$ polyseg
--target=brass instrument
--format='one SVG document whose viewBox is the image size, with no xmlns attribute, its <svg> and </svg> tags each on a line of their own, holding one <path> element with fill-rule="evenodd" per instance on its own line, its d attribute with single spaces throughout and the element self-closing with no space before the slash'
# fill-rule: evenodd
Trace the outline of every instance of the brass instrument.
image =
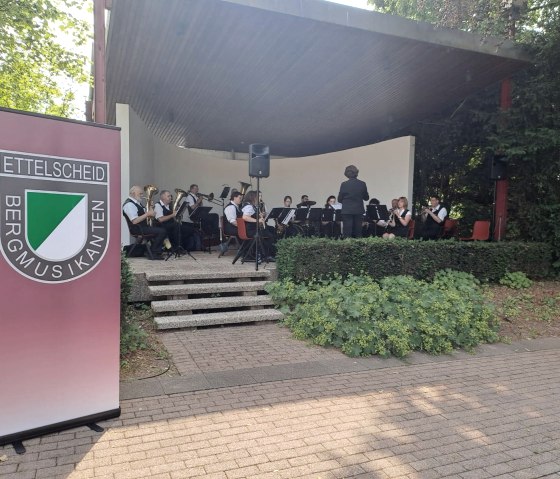
<svg viewBox="0 0 560 479">
<path fill-rule="evenodd" d="M 208 195 L 203 194 L 201 193 L 197 193 L 197 197 L 200 198 L 205 198 L 207 201 L 212 202 L 213 202 L 214 198 L 214 194 L 212 193 L 211 193 Z"/>
<path fill-rule="evenodd" d="M 148 212 L 151 208 L 153 211 L 154 205 L 153 198 L 155 194 L 159 191 L 157 187 L 153 185 L 149 184 L 149 185 L 144 186 L 144 190 L 146 197 L 146 209 Z M 147 218 L 147 222 L 148 226 L 152 227 L 153 225 L 153 219 L 155 219 L 151 216 Z"/>
<path fill-rule="evenodd" d="M 172 208 L 172 211 L 177 212 L 180 204 L 182 200 L 188 193 L 185 191 L 181 189 L 177 188 L 175 188 L 175 197 Z M 175 217 L 175 221 L 180 221 L 180 218 Z"/>
<path fill-rule="evenodd" d="M 251 185 L 252 184 L 240 181 L 239 182 L 242 188 L 238 191 L 244 196 L 251 186 Z"/>
</svg>

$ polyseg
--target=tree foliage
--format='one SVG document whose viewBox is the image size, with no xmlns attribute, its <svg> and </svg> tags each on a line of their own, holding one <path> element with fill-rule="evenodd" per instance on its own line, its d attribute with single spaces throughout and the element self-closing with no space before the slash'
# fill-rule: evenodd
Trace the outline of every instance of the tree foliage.
<svg viewBox="0 0 560 479">
<path fill-rule="evenodd" d="M 507 239 L 545 240 L 560 250 L 560 114 L 560 1 L 480 0 L 369 0 L 381 11 L 436 23 L 443 27 L 455 27 L 488 35 L 505 37 L 511 33 L 515 22 L 515 40 L 528 49 L 534 59 L 534 63 L 513 77 L 512 107 L 504 112 L 499 108 L 499 85 L 495 85 L 461 100 L 434 118 L 428 118 L 410 127 L 406 133 L 416 135 L 415 204 L 425 203 L 427 195 L 438 193 L 451 205 L 453 214 L 463 218 L 463 226 L 470 226 L 475 219 L 488 219 L 492 218 L 493 184 L 489 178 L 489 157 L 496 152 L 504 153 L 508 159 L 509 193 Z"/>
<path fill-rule="evenodd" d="M 69 116 L 72 112 L 72 102 L 74 95 L 71 82 L 87 82 L 85 67 L 87 61 L 84 56 L 69 50 L 57 40 L 57 32 L 62 32 L 77 46 L 84 45 L 89 35 L 89 25 L 71 13 L 87 7 L 88 2 L 76 0 L 0 0 L 0 106 L 63 116 Z"/>
</svg>

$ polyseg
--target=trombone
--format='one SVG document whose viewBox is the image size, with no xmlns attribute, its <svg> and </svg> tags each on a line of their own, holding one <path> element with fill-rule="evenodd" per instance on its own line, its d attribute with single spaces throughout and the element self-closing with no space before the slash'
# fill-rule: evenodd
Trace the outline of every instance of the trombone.
<svg viewBox="0 0 560 479">
<path fill-rule="evenodd" d="M 222 203 L 216 200 L 214 200 L 214 194 L 212 193 L 208 194 L 208 195 L 200 193 L 197 193 L 197 197 L 199 198 L 203 198 L 209 202 L 214 204 L 221 205 Z"/>
</svg>

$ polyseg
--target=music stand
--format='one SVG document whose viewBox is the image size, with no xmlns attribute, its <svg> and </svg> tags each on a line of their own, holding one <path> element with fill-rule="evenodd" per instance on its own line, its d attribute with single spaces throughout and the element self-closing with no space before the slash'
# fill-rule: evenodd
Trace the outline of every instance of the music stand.
<svg viewBox="0 0 560 479">
<path fill-rule="evenodd" d="M 191 221 L 199 223 L 206 217 L 207 217 L 210 212 L 213 208 L 211 207 L 198 206 L 190 215 L 190 217 Z"/>
<path fill-rule="evenodd" d="M 309 213 L 310 208 L 297 208 L 296 211 L 294 220 L 300 222 L 305 222 Z"/>
<path fill-rule="evenodd" d="M 283 208 L 277 207 L 279 208 L 273 208 L 269 213 L 266 218 L 265 222 L 269 220 L 270 219 L 277 220 L 278 222 L 279 217 L 282 213 L 283 212 Z"/>
<path fill-rule="evenodd" d="M 174 258 L 178 258 L 184 254 L 186 254 L 194 260 L 197 261 L 197 259 L 192 255 L 190 251 L 182 247 L 182 217 L 188 205 L 186 201 L 183 201 L 177 210 L 177 214 L 174 219 L 175 225 L 174 231 L 175 241 L 175 245 L 172 250 L 168 252 L 165 261 L 167 261 L 172 255 Z"/>
<path fill-rule="evenodd" d="M 294 212 L 295 215 L 296 210 L 297 212 L 296 208 L 279 208 L 281 209 L 281 213 L 279 215 L 277 219 L 278 222 L 283 224 L 283 223 L 286 218 L 290 213 L 290 212 Z"/>
<path fill-rule="evenodd" d="M 225 186 L 222 191 L 219 197 L 219 198 L 223 200 L 228 197 L 230 191 L 230 187 L 229 186 Z"/>
<path fill-rule="evenodd" d="M 309 212 L 308 219 L 311 222 L 317 222 L 321 221 L 321 218 L 323 209 L 321 208 L 310 208 Z"/>
<path fill-rule="evenodd" d="M 369 219 L 375 222 L 382 220 L 387 222 L 389 219 L 389 213 L 385 205 L 367 205 L 367 215 Z"/>
</svg>

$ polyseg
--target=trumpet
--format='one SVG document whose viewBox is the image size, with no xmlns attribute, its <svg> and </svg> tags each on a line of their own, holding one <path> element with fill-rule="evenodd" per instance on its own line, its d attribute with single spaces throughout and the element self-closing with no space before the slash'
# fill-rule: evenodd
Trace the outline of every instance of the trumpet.
<svg viewBox="0 0 560 479">
<path fill-rule="evenodd" d="M 159 191 L 157 187 L 153 185 L 149 184 L 149 185 L 144 186 L 144 190 L 146 197 L 146 210 L 149 210 L 154 208 L 154 204 L 153 199 L 154 195 Z M 153 219 L 155 219 L 151 216 L 147 218 L 147 222 L 148 226 L 152 227 L 153 225 Z"/>
</svg>

